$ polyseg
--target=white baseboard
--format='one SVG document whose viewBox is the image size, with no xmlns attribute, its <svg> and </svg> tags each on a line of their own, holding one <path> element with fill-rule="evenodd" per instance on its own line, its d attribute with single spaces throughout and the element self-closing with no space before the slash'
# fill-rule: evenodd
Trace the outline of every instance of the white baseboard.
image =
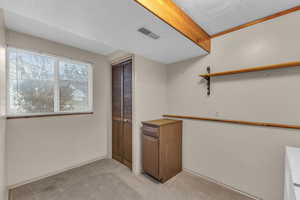
<svg viewBox="0 0 300 200">
<path fill-rule="evenodd" d="M 42 179 L 56 175 L 69 170 L 74 169 L 88 164 L 101 160 L 109 158 L 106 156 L 102 156 L 100 157 L 99 157 L 86 161 L 80 163 L 69 167 L 64 168 L 60 170 L 57 170 L 53 172 L 48 173 L 44 175 L 40 176 L 31 179 L 25 180 L 27 181 L 22 181 L 22 182 L 7 186 L 8 190 L 10 190 L 26 184 L 34 182 Z"/>
<path fill-rule="evenodd" d="M 253 199 L 256 200 L 263 200 L 263 199 L 256 196 L 250 194 L 246 192 L 240 190 L 231 186 L 225 184 L 209 177 L 205 176 L 201 174 L 199 174 L 199 173 L 189 169 L 184 168 L 183 171 L 184 171 L 195 176 L 197 176 L 208 181 L 216 184 L 221 186 L 225 188 L 236 192 Z"/>
</svg>

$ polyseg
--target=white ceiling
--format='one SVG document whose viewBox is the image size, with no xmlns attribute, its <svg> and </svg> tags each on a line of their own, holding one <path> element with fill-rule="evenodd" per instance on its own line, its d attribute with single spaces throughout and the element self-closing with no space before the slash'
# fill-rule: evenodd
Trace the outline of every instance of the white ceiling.
<svg viewBox="0 0 300 200">
<path fill-rule="evenodd" d="M 197 23 L 209 34 L 211 35 L 225 30 L 248 22 L 254 20 L 271 15 L 272 14 L 300 5 L 300 0 L 172 0 L 180 7 Z"/>
<path fill-rule="evenodd" d="M 63 28 L 59 28 L 55 26 L 48 25 L 39 21 L 21 16 L 21 15 L 6 11 L 5 16 L 6 25 L 9 29 L 25 33 L 61 43 L 82 49 L 85 49 L 94 52 L 106 55 L 114 51 L 115 49 L 103 43 L 91 38 L 79 35 L 81 34 L 70 31 Z"/>
<path fill-rule="evenodd" d="M 154 16 L 132 0 L 33 0 L 0 0 L 0 7 L 4 8 L 6 25 L 10 29 L 40 37 L 102 54 L 108 54 L 116 50 L 121 50 L 139 54 L 151 59 L 165 63 L 171 63 L 197 56 L 207 54 L 206 52 L 176 31 Z M 159 40 L 154 40 L 143 35 L 136 30 L 144 26 L 160 36 Z"/>
<path fill-rule="evenodd" d="M 201 55 L 208 54 L 206 52 L 143 8 L 132 0 L 0 0 L 0 7 L 4 8 L 6 24 L 8 28 L 16 31 L 25 33 L 95 52 L 106 55 L 117 50 L 121 50 L 142 55 L 148 58 L 165 63 L 171 63 Z M 172 0 L 179 6 L 210 34 L 213 34 L 268 15 L 300 5 L 300 0 Z M 136 30 L 144 26 L 160 36 L 159 40 L 154 40 L 143 35 Z"/>
</svg>

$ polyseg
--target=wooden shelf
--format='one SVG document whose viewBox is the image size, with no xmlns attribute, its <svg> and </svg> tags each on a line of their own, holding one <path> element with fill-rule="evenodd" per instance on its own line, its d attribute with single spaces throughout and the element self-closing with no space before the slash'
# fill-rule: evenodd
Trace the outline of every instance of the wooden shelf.
<svg viewBox="0 0 300 200">
<path fill-rule="evenodd" d="M 221 72 L 206 74 L 200 74 L 198 75 L 204 78 L 219 76 L 229 75 L 234 74 L 250 72 L 259 71 L 269 70 L 276 69 L 292 67 L 300 67 L 300 61 L 296 61 L 298 62 L 291 62 L 279 64 L 271 65 L 262 66 L 250 68 L 246 68 L 238 70 L 234 70 Z"/>
<path fill-rule="evenodd" d="M 196 120 L 211 121 L 225 123 L 230 123 L 246 125 L 260 126 L 273 127 L 281 128 L 296 129 L 300 129 L 300 125 L 294 125 L 282 124 L 274 123 L 258 122 L 242 121 L 238 120 L 234 120 L 218 119 L 214 118 L 198 117 L 189 116 L 171 115 L 163 115 L 163 117 L 175 118 L 184 119 Z"/>
</svg>

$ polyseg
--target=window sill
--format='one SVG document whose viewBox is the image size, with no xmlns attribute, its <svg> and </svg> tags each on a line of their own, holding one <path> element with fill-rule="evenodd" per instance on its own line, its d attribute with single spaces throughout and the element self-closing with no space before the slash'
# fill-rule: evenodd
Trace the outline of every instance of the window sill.
<svg viewBox="0 0 300 200">
<path fill-rule="evenodd" d="M 61 113 L 45 114 L 28 115 L 14 115 L 16 116 L 12 115 L 11 116 L 9 115 L 5 117 L 9 120 L 12 119 L 19 119 L 34 118 L 51 117 L 63 116 L 78 115 L 90 115 L 95 113 L 91 112 L 79 112 L 77 113 Z"/>
</svg>

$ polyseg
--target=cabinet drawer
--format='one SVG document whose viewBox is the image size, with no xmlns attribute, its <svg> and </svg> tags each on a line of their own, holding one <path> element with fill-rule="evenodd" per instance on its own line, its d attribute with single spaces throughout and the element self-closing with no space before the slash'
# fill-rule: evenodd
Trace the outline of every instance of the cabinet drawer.
<svg viewBox="0 0 300 200">
<path fill-rule="evenodd" d="M 144 125 L 142 129 L 143 130 L 143 134 L 146 135 L 154 137 L 159 137 L 159 128 L 150 126 L 146 126 Z"/>
</svg>

